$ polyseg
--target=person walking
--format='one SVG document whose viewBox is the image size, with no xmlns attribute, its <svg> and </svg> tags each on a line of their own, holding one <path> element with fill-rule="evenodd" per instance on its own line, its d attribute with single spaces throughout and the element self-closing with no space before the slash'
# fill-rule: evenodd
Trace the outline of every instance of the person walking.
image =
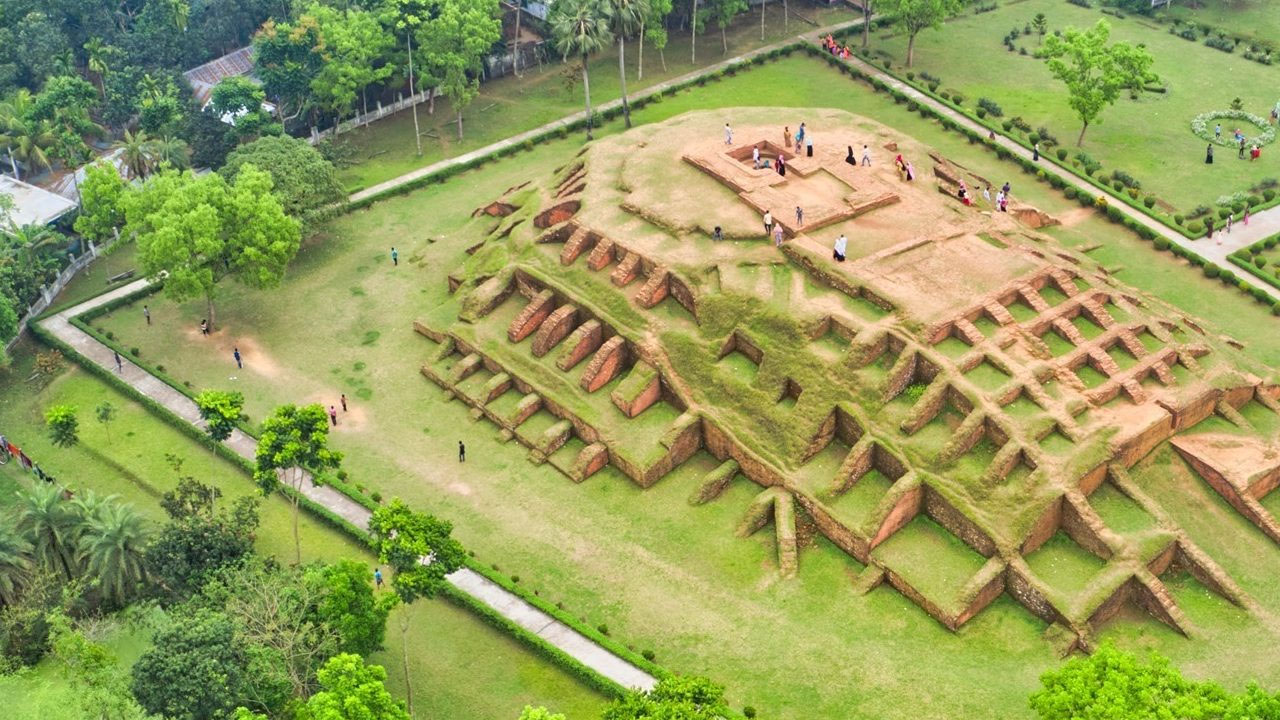
<svg viewBox="0 0 1280 720">
<path fill-rule="evenodd" d="M 1248 227 L 1250 214 L 1250 208 L 1246 205 L 1243 212 L 1242 222 L 1245 227 Z"/>
<path fill-rule="evenodd" d="M 774 246 L 779 248 L 782 246 L 784 238 L 784 232 L 781 223 L 777 223 L 774 227 L 773 232 Z"/>
<path fill-rule="evenodd" d="M 727 121 L 724 126 L 724 141 L 726 145 L 732 145 L 733 139 L 733 132 L 730 125 Z"/>
<path fill-rule="evenodd" d="M 151 314 L 148 306 L 144 304 L 143 309 L 143 314 L 147 325 L 150 326 L 151 324 Z"/>
<path fill-rule="evenodd" d="M 348 411 L 347 400 L 344 392 L 340 396 L 340 401 L 343 412 L 345 413 Z"/>
<path fill-rule="evenodd" d="M 718 225 L 713 228 L 712 240 L 718 242 L 723 240 L 723 231 L 721 226 Z"/>
<path fill-rule="evenodd" d="M 797 227 L 803 227 L 803 210 L 800 206 L 796 206 L 795 210 L 796 224 Z"/>
<path fill-rule="evenodd" d="M 868 145 L 864 144 L 861 157 L 861 165 L 869 167 L 871 164 L 871 157 Z"/>
<path fill-rule="evenodd" d="M 383 577 L 381 573 L 380 568 L 375 568 L 374 575 L 375 585 L 377 588 L 381 588 L 383 584 Z"/>
<path fill-rule="evenodd" d="M 329 417 L 331 421 L 332 426 L 337 427 L 337 413 L 335 407 L 332 405 L 330 405 L 328 412 Z"/>
<path fill-rule="evenodd" d="M 760 169 L 760 149 L 759 145 L 755 145 L 752 149 L 753 163 L 753 169 Z"/>
<path fill-rule="evenodd" d="M 1207 147 L 1206 151 L 1205 164 L 1213 164 L 1214 159 L 1213 154 L 1213 145 L 1210 143 Z"/>
<path fill-rule="evenodd" d="M 1226 220 L 1225 231 L 1227 234 L 1231 234 L 1233 223 L 1233 214 L 1228 214 Z"/>
<path fill-rule="evenodd" d="M 814 149 L 812 136 L 806 133 L 805 140 L 805 152 L 807 157 L 813 157 L 813 153 Z"/>
<path fill-rule="evenodd" d="M 1238 148 L 1238 159 L 1245 159 L 1245 139 L 1242 135 L 1238 139 L 1239 143 Z"/>
<path fill-rule="evenodd" d="M 1011 195 L 1011 184 L 1007 181 L 1002 185 L 1002 192 L 1006 197 Z"/>
<path fill-rule="evenodd" d="M 766 210 L 763 217 L 763 223 L 767 235 L 771 234 L 774 222 L 770 210 Z"/>
<path fill-rule="evenodd" d="M 390 251 L 390 255 L 393 262 L 393 267 L 398 266 L 398 253 L 395 247 L 393 246 Z"/>
<path fill-rule="evenodd" d="M 786 173 L 786 165 L 784 156 L 780 153 L 777 157 L 776 171 L 780 176 L 785 177 Z"/>
<path fill-rule="evenodd" d="M 458 441 L 458 445 L 459 463 L 465 463 L 466 450 L 465 445 L 462 441 Z"/>
<path fill-rule="evenodd" d="M 1038 162 L 1040 155 L 1039 148 L 1039 144 L 1038 142 L 1033 145 L 1033 161 Z"/>
<path fill-rule="evenodd" d="M 833 246 L 833 258 L 838 262 L 844 262 L 846 258 L 847 242 L 846 236 L 842 233 L 836 240 Z"/>
<path fill-rule="evenodd" d="M 791 145 L 792 136 L 788 126 L 784 126 L 784 139 L 783 148 L 789 148 Z"/>
<path fill-rule="evenodd" d="M 989 204 L 991 203 L 990 186 L 984 186 L 983 193 L 983 197 L 985 202 Z"/>
<path fill-rule="evenodd" d="M 1212 218 L 1206 218 L 1205 222 L 1206 228 L 1207 238 L 1212 240 L 1213 236 L 1214 228 Z M 1219 236 L 1218 244 L 1221 244 L 1221 239 Z"/>
<path fill-rule="evenodd" d="M 202 319 L 200 323 L 200 328 L 202 335 L 207 336 L 209 335 L 209 325 L 207 319 Z"/>
<path fill-rule="evenodd" d="M 123 369 L 122 364 L 122 360 L 120 356 L 117 351 L 113 350 L 113 356 L 116 367 L 118 373 L 122 373 Z"/>
<path fill-rule="evenodd" d="M 239 370 L 243 368 L 242 361 L 242 356 L 240 352 L 237 347 L 233 347 L 233 356 Z"/>
<path fill-rule="evenodd" d="M 1215 135 L 1215 140 L 1220 139 L 1221 135 L 1221 124 L 1219 123 L 1215 125 L 1214 133 Z"/>
</svg>

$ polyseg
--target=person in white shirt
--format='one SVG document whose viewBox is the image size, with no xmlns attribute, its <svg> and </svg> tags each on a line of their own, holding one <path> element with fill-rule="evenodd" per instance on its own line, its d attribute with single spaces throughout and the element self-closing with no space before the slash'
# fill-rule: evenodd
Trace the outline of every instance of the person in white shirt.
<svg viewBox="0 0 1280 720">
<path fill-rule="evenodd" d="M 836 239 L 833 248 L 833 258 L 839 262 L 844 262 L 846 258 L 847 240 L 846 235 L 842 234 Z"/>
<path fill-rule="evenodd" d="M 763 217 L 763 222 L 766 233 L 767 236 L 771 233 L 773 225 L 773 218 L 770 210 L 766 210 Z"/>
</svg>

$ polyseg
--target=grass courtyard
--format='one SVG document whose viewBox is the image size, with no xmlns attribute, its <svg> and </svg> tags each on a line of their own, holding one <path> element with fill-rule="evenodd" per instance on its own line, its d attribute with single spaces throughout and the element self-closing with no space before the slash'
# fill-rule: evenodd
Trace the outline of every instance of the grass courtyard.
<svg viewBox="0 0 1280 720">
<path fill-rule="evenodd" d="M 1124 95 L 1088 129 L 1082 149 L 1102 164 L 1101 175 L 1123 170 L 1142 183 L 1142 193 L 1152 193 L 1186 216 L 1199 205 L 1213 205 L 1217 197 L 1247 190 L 1264 179 L 1280 177 L 1280 154 L 1274 144 L 1264 148 L 1260 161 L 1238 160 L 1233 150 L 1219 146 L 1213 166 L 1204 164 L 1206 142 L 1191 133 L 1190 121 L 1203 112 L 1228 109 L 1234 97 L 1242 98 L 1246 110 L 1265 119 L 1276 102 L 1277 69 L 1230 54 L 1169 34 L 1168 29 L 1138 15 L 1119 18 L 1057 0 L 1028 0 L 1000 5 L 994 12 L 966 13 L 946 23 L 942 31 L 926 30 L 916 39 L 913 73 L 930 73 L 942 80 L 938 91 L 961 92 L 967 107 L 976 108 L 979 98 L 990 98 L 1002 108 L 1005 121 L 1018 115 L 1034 129 L 1045 125 L 1074 158 L 1081 124 L 1068 105 L 1063 84 L 1052 77 L 1044 61 L 1033 56 L 1040 42 L 1036 34 L 1019 36 L 1015 46 L 1027 49 L 1028 55 L 1007 51 L 1001 40 L 1013 28 L 1023 29 L 1038 12 L 1046 15 L 1050 32 L 1071 27 L 1086 29 L 1102 18 L 1112 26 L 1111 40 L 1145 45 L 1155 58 L 1153 69 L 1167 88 L 1165 93 L 1145 92 L 1135 101 Z M 896 73 L 904 73 L 906 39 L 887 30 L 873 34 L 873 49 L 888 53 Z M 1248 137 L 1262 131 L 1242 123 L 1241 129 Z M 1223 121 L 1224 136 L 1234 129 L 1233 121 Z"/>
<path fill-rule="evenodd" d="M 158 502 L 161 494 L 175 485 L 178 477 L 166 461 L 168 454 L 183 458 L 182 473 L 222 489 L 225 501 L 259 492 L 243 472 L 79 368 L 71 367 L 43 389 L 24 381 L 31 374 L 32 346 L 26 343 L 17 350 L 13 367 L 0 377 L 0 431 L 7 434 L 61 482 L 74 489 L 119 495 L 155 524 L 165 520 Z M 442 599 L 397 609 L 389 621 L 386 648 L 371 659 L 397 671 L 400 665 L 399 613 L 410 612 L 411 665 L 420 702 L 415 704 L 416 720 L 461 720 L 479 717 L 514 717 L 526 703 L 554 706 L 577 717 L 593 717 L 606 702 L 603 697 L 463 609 Z M 60 719 L 68 690 L 60 674 L 46 661 L 29 676 L 0 681 L 0 706 L 31 709 L 10 716 Z M 352 558 L 374 563 L 368 549 L 305 513 L 299 517 L 304 561 Z M 292 562 L 291 509 L 281 496 L 272 496 L 262 501 L 257 551 Z M 81 442 L 72 449 L 55 449 L 44 435 L 40 419 L 46 406 L 66 402 L 80 408 Z M 14 492 L 35 479 L 12 462 L 0 468 L 0 508 Z M 146 645 L 135 633 L 125 633 L 108 644 L 130 663 Z M 91 420 L 92 409 L 105 400 L 118 407 L 118 418 L 107 428 Z M 389 671 L 388 685 L 397 696 L 403 697 L 402 674 Z"/>
<path fill-rule="evenodd" d="M 500 442 L 492 425 L 473 422 L 464 404 L 442 401 L 440 390 L 417 373 L 429 346 L 412 331 L 412 322 L 448 301 L 445 275 L 460 264 L 487 220 L 472 220 L 469 213 L 520 180 L 545 176 L 576 152 L 580 139 L 561 140 L 338 219 L 308 242 L 282 288 L 267 296 L 229 285 L 221 288 L 219 332 L 207 339 L 198 334 L 200 304 L 176 305 L 153 298 L 153 327 L 145 327 L 138 307 L 128 307 L 94 322 L 195 388 L 237 389 L 245 393 L 251 418 L 258 421 L 274 405 L 289 402 L 335 403 L 346 392 L 352 411 L 340 417 L 333 444 L 347 453 L 353 480 L 453 520 L 463 544 L 593 625 L 605 622 L 621 641 L 656 650 L 658 661 L 679 672 L 702 673 L 727 682 L 734 704 L 750 704 L 777 718 L 848 718 L 851 706 L 867 717 L 897 717 L 908 707 L 923 717 L 1027 716 L 1025 697 L 1058 658 L 1041 636 L 1047 627 L 1005 595 L 956 633 L 950 633 L 895 591 L 882 587 L 860 596 L 851 587 L 862 566 L 823 540 L 803 550 L 797 580 L 777 579 L 774 547 L 765 534 L 741 541 L 732 533 L 757 487 L 738 479 L 716 503 L 690 509 L 686 499 L 715 461 L 702 454 L 645 492 L 610 468 L 577 486 L 551 467 L 528 464 L 520 447 Z M 1280 363 L 1280 337 L 1260 329 L 1275 321 L 1264 308 L 1063 199 L 988 153 L 808 58 L 795 56 L 650 105 L 635 114 L 638 122 L 655 122 L 691 110 L 754 103 L 796 108 L 829 106 L 864 114 L 934 146 L 947 156 L 996 182 L 1012 181 L 1015 195 L 1064 219 L 1052 233 L 1071 246 L 1098 245 L 1090 254 L 1119 277 L 1248 342 L 1244 351 L 1265 363 Z M 1120 623 L 1110 630 L 1125 647 L 1153 647 L 1173 657 L 1195 677 L 1214 677 L 1235 688 L 1252 678 L 1275 685 L 1280 672 L 1268 659 L 1276 633 L 1253 618 L 1209 613 L 1199 622 L 1208 634 L 1231 632 L 1232 643 L 1197 642 Z M 960 578 L 973 562 L 959 552 L 956 566 L 939 568 L 940 576 Z M 907 530 L 899 545 L 930 543 L 925 527 Z M 1060 580 L 1071 586 L 1090 568 L 1066 564 Z M 1280 590 L 1274 575 L 1251 578 L 1260 593 Z M 805 113 L 801 109 L 778 118 L 778 125 L 799 123 Z M 456 441 L 467 441 L 468 462 L 456 462 Z M 400 250 L 401 266 L 392 269 L 388 253 L 393 244 Z M 238 372 L 230 353 L 237 346 L 247 365 Z"/>
</svg>

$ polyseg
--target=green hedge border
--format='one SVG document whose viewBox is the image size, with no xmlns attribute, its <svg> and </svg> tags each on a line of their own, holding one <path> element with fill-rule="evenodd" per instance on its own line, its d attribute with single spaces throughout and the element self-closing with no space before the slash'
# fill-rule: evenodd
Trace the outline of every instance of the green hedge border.
<svg viewBox="0 0 1280 720">
<path fill-rule="evenodd" d="M 941 115 L 934 109 L 911 98 L 901 91 L 892 88 L 880 78 L 874 77 L 813 45 L 806 43 L 805 47 L 811 55 L 826 60 L 828 64 L 854 79 L 868 83 L 875 92 L 887 92 L 900 104 L 916 105 L 912 111 L 924 117 L 938 120 L 943 129 L 956 132 L 966 137 L 971 144 L 980 144 L 996 154 L 998 159 L 1015 163 L 1028 175 L 1061 191 L 1067 199 L 1076 201 L 1080 206 L 1097 208 L 1110 222 L 1122 225 L 1143 239 L 1153 243 L 1156 250 L 1166 250 L 1198 267 L 1209 265 L 1220 267 L 1193 250 L 1174 244 L 1151 228 L 1124 214 L 1117 206 L 1098 207 L 1097 198 L 1086 188 L 1082 188 L 1063 177 L 1028 159 L 1016 156 L 1008 149 L 993 142 L 976 131 L 959 126 L 955 120 Z M 1276 303 L 1265 290 L 1253 285 L 1222 268 L 1218 278 L 1225 284 L 1230 284 L 1256 301 L 1270 307 Z M 1199 236 L 1187 238 L 1193 241 L 1198 240 Z"/>
<path fill-rule="evenodd" d="M 1229 261 L 1245 270 L 1255 277 L 1272 286 L 1280 289 L 1280 280 L 1272 274 L 1265 272 L 1254 264 L 1251 259 L 1254 254 L 1254 248 L 1265 249 L 1280 244 L 1280 234 L 1276 234 L 1250 244 L 1231 253 L 1227 257 Z M 1275 304 L 1280 307 L 1280 300 Z M 1244 257 L 1247 254 L 1249 258 Z"/>
<path fill-rule="evenodd" d="M 1041 160 L 1084 181 L 1096 191 L 1100 190 L 1117 198 L 1133 209 L 1149 217 L 1170 230 L 1192 240 L 1200 239 L 1204 233 L 1194 233 L 1173 221 L 1173 215 L 1157 212 L 1147 207 L 1138 199 L 1130 198 L 1126 192 L 1116 192 L 1112 186 L 1106 185 L 1076 168 L 1061 164 L 1050 151 L 1041 154 Z M 1033 150 L 1033 145 L 1024 138 L 1004 131 L 1003 127 L 978 117 L 973 110 L 944 98 L 913 80 L 908 79 L 867 57 L 856 57 L 859 61 L 871 66 L 877 71 L 886 75 L 960 114 L 968 119 L 1027 150 Z M 1280 192 L 1273 199 L 1250 207 L 1251 212 L 1259 212 L 1280 205 Z M 810 51 L 820 56 L 827 56 L 820 48 L 809 45 Z M 1207 203 L 1212 209 L 1208 216 L 1216 217 L 1217 203 Z M 844 64 L 842 60 L 831 56 L 832 64 Z M 850 33 L 846 30 L 839 36 L 846 39 Z M 1187 223 L 1191 222 L 1194 218 L 1186 217 Z"/>
</svg>

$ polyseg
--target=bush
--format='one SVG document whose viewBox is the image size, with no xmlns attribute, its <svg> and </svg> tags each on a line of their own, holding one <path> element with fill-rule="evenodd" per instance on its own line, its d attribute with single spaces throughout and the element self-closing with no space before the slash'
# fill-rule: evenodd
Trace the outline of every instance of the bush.
<svg viewBox="0 0 1280 720">
<path fill-rule="evenodd" d="M 130 354 L 134 357 L 140 357 L 140 349 L 136 347 L 132 347 L 130 350 Z"/>
<path fill-rule="evenodd" d="M 375 491 L 370 494 L 370 498 L 376 503 L 382 503 L 382 496 L 379 491 Z"/>
<path fill-rule="evenodd" d="M 906 73 L 906 77 L 908 81 L 913 81 L 915 78 L 915 73 L 910 71 Z"/>
<path fill-rule="evenodd" d="M 1154 246 L 1157 250 L 1166 250 L 1170 247 L 1171 243 L 1167 238 L 1163 237 L 1156 237 L 1153 242 Z"/>
<path fill-rule="evenodd" d="M 1035 144 L 1039 142 L 1040 138 L 1038 134 L 1033 132 L 1028 135 L 1028 143 Z"/>
<path fill-rule="evenodd" d="M 1006 120 L 1002 122 L 1002 127 L 1005 132 L 1011 131 L 1014 126 L 1012 120 Z"/>
<path fill-rule="evenodd" d="M 1203 273 L 1206 277 L 1213 278 L 1219 277 L 1220 269 L 1217 265 L 1211 264 L 1207 264 L 1203 266 Z"/>
<path fill-rule="evenodd" d="M 115 340 L 114 332 L 108 331 L 105 333 L 105 337 L 109 340 Z"/>
<path fill-rule="evenodd" d="M 927 85 L 930 92 L 936 92 L 938 87 L 939 87 L 939 83 L 935 82 L 931 82 Z"/>
<path fill-rule="evenodd" d="M 906 106 L 909 112 L 915 112 L 919 106 L 917 102 L 913 99 L 908 99 Z"/>
<path fill-rule="evenodd" d="M 951 100 L 956 104 L 959 105 L 963 104 L 965 98 L 962 94 L 953 92 Z"/>
<path fill-rule="evenodd" d="M 1205 226 L 1203 222 L 1198 220 L 1193 220 L 1187 224 L 1187 230 L 1194 235 L 1199 235 L 1205 231 Z"/>
<path fill-rule="evenodd" d="M 1175 224 L 1180 226 L 1184 224 L 1185 220 L 1184 216 L 1180 214 L 1176 214 L 1173 219 L 1174 219 Z"/>
<path fill-rule="evenodd" d="M 1064 190 L 1064 195 L 1067 199 L 1072 200 L 1076 198 L 1078 194 L 1078 189 L 1074 186 L 1067 186 Z"/>
<path fill-rule="evenodd" d="M 1122 212 L 1118 206 L 1108 206 L 1106 211 L 1107 217 L 1112 223 L 1120 223 L 1124 216 Z"/>
<path fill-rule="evenodd" d="M 655 651 L 647 649 L 641 653 L 643 658 L 651 662 L 655 660 L 656 656 Z"/>
<path fill-rule="evenodd" d="M 607 624 L 601 623 L 596 628 L 598 632 L 602 635 L 609 635 L 609 630 Z"/>
<path fill-rule="evenodd" d="M 1143 200 L 1143 204 L 1146 208 L 1150 209 L 1154 207 L 1156 200 L 1155 196 L 1151 195 L 1147 195 Z"/>
<path fill-rule="evenodd" d="M 1262 196 L 1266 202 L 1272 201 L 1276 196 L 1276 190 L 1272 189 L 1266 189 L 1262 191 Z"/>
<path fill-rule="evenodd" d="M 986 117 L 987 111 L 981 107 L 976 110 L 976 114 L 979 119 L 982 119 Z"/>
<path fill-rule="evenodd" d="M 1271 306 L 1271 310 L 1272 314 L 1280 316 L 1280 301 L 1278 301 Z"/>
<path fill-rule="evenodd" d="M 749 705 L 743 707 L 743 715 L 749 720 L 753 719 L 757 716 L 757 712 L 754 707 Z"/>
<path fill-rule="evenodd" d="M 1055 153 L 1057 158 L 1060 162 L 1066 160 L 1068 156 L 1068 150 L 1065 148 L 1058 148 Z"/>
<path fill-rule="evenodd" d="M 1218 212 L 1219 218 L 1224 220 L 1233 213 L 1230 208 L 1221 208 Z"/>
<path fill-rule="evenodd" d="M 984 110 L 994 117 L 1002 117 L 1003 113 L 1002 108 L 994 101 L 988 98 L 979 98 L 978 103 L 978 107 Z"/>
<path fill-rule="evenodd" d="M 1256 267 L 1261 269 L 1266 266 L 1268 261 L 1265 257 L 1259 255 L 1255 256 L 1253 262 Z"/>
</svg>

